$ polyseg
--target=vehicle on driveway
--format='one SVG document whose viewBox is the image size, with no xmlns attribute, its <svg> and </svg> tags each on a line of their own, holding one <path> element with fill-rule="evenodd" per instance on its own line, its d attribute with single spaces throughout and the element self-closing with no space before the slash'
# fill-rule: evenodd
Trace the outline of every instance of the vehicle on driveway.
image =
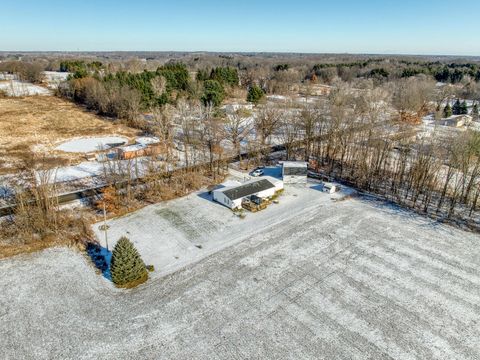
<svg viewBox="0 0 480 360">
<path fill-rule="evenodd" d="M 253 171 L 250 174 L 250 176 L 254 177 L 258 177 L 264 175 L 264 171 L 261 169 L 257 169 Z"/>
</svg>

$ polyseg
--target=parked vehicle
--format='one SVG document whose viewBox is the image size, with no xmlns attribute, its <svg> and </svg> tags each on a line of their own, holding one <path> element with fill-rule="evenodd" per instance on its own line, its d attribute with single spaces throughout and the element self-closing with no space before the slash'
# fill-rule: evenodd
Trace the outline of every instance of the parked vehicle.
<svg viewBox="0 0 480 360">
<path fill-rule="evenodd" d="M 264 171 L 261 169 L 257 169 L 253 171 L 249 174 L 253 177 L 256 177 L 264 175 Z"/>
</svg>

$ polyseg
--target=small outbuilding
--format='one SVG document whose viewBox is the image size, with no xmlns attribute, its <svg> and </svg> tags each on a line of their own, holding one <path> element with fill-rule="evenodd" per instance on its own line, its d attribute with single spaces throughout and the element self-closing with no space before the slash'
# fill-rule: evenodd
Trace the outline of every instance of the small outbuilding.
<svg viewBox="0 0 480 360">
<path fill-rule="evenodd" d="M 141 144 L 133 144 L 135 145 L 130 145 L 122 146 L 117 148 L 118 156 L 119 159 L 126 160 L 133 159 L 137 157 L 145 156 L 146 154 L 146 146 Z"/>
<path fill-rule="evenodd" d="M 307 178 L 308 170 L 306 162 L 298 161 L 284 161 L 282 167 L 283 182 L 286 184 L 307 184 Z"/>
<path fill-rule="evenodd" d="M 331 183 L 325 182 L 324 184 L 323 182 L 322 191 L 328 193 L 330 193 L 331 194 L 336 192 L 337 190 L 337 186 Z"/>
<path fill-rule="evenodd" d="M 242 207 L 242 201 L 245 199 L 251 200 L 252 199 L 265 199 L 274 196 L 279 191 L 283 190 L 283 181 L 270 177 L 260 177 L 238 185 L 226 186 L 213 190 L 213 199 L 223 205 L 231 209 L 237 209 Z"/>
</svg>

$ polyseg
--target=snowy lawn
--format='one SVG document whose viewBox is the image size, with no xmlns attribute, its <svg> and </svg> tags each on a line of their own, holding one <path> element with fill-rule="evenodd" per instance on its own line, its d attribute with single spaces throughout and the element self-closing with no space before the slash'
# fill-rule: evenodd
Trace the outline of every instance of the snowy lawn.
<svg viewBox="0 0 480 360">
<path fill-rule="evenodd" d="M 108 149 L 111 144 L 125 143 L 129 140 L 123 137 L 113 136 L 107 136 L 105 137 L 97 137 L 79 138 L 70 140 L 63 143 L 56 147 L 55 150 L 58 150 L 66 152 L 82 153 L 86 153 L 98 151 Z"/>
</svg>

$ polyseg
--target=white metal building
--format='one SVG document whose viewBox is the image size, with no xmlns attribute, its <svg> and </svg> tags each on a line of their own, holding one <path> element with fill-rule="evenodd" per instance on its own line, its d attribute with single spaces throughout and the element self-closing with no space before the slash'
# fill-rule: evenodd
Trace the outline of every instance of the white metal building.
<svg viewBox="0 0 480 360">
<path fill-rule="evenodd" d="M 273 196 L 278 191 L 283 190 L 283 181 L 267 176 L 254 179 L 238 185 L 227 186 L 213 190 L 213 200 L 214 200 L 231 209 L 242 208 L 242 199 L 248 198 L 254 195 L 261 198 L 267 198 Z"/>
<path fill-rule="evenodd" d="M 306 162 L 298 161 L 284 161 L 282 170 L 283 180 L 284 184 L 307 184 L 307 175 L 308 171 Z"/>
</svg>

